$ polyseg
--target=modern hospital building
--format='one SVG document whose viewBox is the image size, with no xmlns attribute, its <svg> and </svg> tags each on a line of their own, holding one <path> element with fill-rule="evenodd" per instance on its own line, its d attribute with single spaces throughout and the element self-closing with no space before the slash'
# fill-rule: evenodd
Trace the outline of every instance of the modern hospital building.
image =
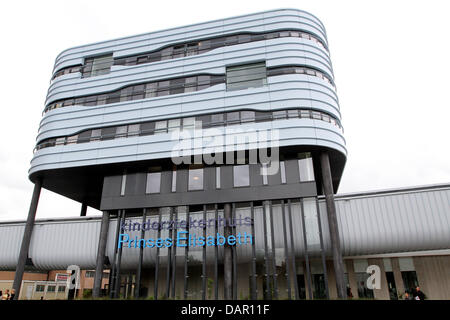
<svg viewBox="0 0 450 320">
<path fill-rule="evenodd" d="M 27 221 L 0 222 L 1 237 L 11 241 L 0 243 L 0 270 L 16 271 L 12 285 L 24 300 L 24 271 L 47 272 L 75 265 L 93 275 L 92 296 L 188 299 L 323 299 L 346 298 L 349 289 L 355 298 L 396 299 L 417 284 L 432 299 L 450 299 L 450 184 L 336 195 L 346 162 L 347 150 L 326 32 L 322 22 L 308 12 L 292 9 L 280 9 L 175 28 L 70 48 L 57 55 L 28 176 L 35 185 Z M 41 187 L 81 203 L 81 218 L 35 220 Z M 369 265 L 379 266 L 381 288 L 370 291 L 366 285 Z M 101 217 L 86 216 L 87 206 L 103 211 Z"/>
</svg>

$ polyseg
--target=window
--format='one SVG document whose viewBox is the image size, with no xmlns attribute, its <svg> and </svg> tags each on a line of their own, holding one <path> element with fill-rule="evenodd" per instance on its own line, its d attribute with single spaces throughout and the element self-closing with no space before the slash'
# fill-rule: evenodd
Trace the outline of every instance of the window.
<svg viewBox="0 0 450 320">
<path fill-rule="evenodd" d="M 131 124 L 133 125 L 128 125 L 128 134 L 129 138 L 131 136 L 135 136 L 139 134 L 140 130 L 140 124 Z"/>
<path fill-rule="evenodd" d="M 113 64 L 113 60 L 112 53 L 108 55 L 100 56 L 96 57 L 88 58 L 85 59 L 85 65 L 83 69 L 83 77 L 88 77 L 101 75 L 109 73 L 112 65 Z"/>
<path fill-rule="evenodd" d="M 172 119 L 168 121 L 168 132 L 170 133 L 172 132 L 180 129 L 180 125 L 181 119 Z"/>
<path fill-rule="evenodd" d="M 146 194 L 152 193 L 158 193 L 160 192 L 161 182 L 161 167 L 152 167 L 154 168 L 150 168 L 149 173 L 147 173 Z"/>
<path fill-rule="evenodd" d="M 299 154 L 299 161 L 298 159 L 299 171 L 300 180 L 301 182 L 310 181 L 314 181 L 314 176 L 313 163 L 311 155 L 311 153 L 307 152 L 308 153 L 303 153 Z"/>
<path fill-rule="evenodd" d="M 169 95 L 170 81 L 161 81 L 159 82 L 158 83 L 158 87 L 157 96 L 162 96 Z"/>
<path fill-rule="evenodd" d="M 47 288 L 47 292 L 55 292 L 56 288 L 57 287 L 53 285 L 49 285 Z"/>
<path fill-rule="evenodd" d="M 85 276 L 88 278 L 94 278 L 95 276 L 95 271 L 86 271 Z"/>
<path fill-rule="evenodd" d="M 262 166 L 263 183 L 263 185 L 268 185 L 267 167 L 267 164 L 263 163 Z"/>
<path fill-rule="evenodd" d="M 199 76 L 198 77 L 198 83 L 197 90 L 201 90 L 210 87 L 210 84 L 211 76 L 207 75 L 201 75 Z"/>
<path fill-rule="evenodd" d="M 189 118 L 184 118 L 183 121 L 183 130 L 187 130 L 192 129 L 195 127 L 196 122 L 195 117 L 191 117 Z"/>
<path fill-rule="evenodd" d="M 101 131 L 103 130 L 99 129 L 95 129 L 91 131 L 93 132 L 92 133 L 90 141 L 99 141 L 101 137 Z"/>
<path fill-rule="evenodd" d="M 220 176 L 221 172 L 220 167 L 216 167 L 216 189 L 220 189 L 221 187 L 221 178 Z"/>
<path fill-rule="evenodd" d="M 125 125 L 126 126 L 121 126 L 117 127 L 116 132 L 116 138 L 122 138 L 126 137 L 127 133 L 127 126 Z"/>
<path fill-rule="evenodd" d="M 158 83 L 156 82 L 152 83 L 150 83 L 146 84 L 146 89 L 145 96 L 146 98 L 155 97 L 157 96 L 157 89 Z"/>
<path fill-rule="evenodd" d="M 175 94 L 182 93 L 184 92 L 185 78 L 180 78 L 176 79 L 170 80 L 170 94 Z"/>
<path fill-rule="evenodd" d="M 284 110 L 282 111 L 273 111 L 273 117 L 274 121 L 276 119 L 285 119 L 286 117 L 286 111 Z"/>
<path fill-rule="evenodd" d="M 211 117 L 211 124 L 214 125 L 223 125 L 224 119 L 224 114 L 212 114 Z"/>
<path fill-rule="evenodd" d="M 36 292 L 44 292 L 45 288 L 45 285 L 37 285 L 36 288 Z"/>
<path fill-rule="evenodd" d="M 172 192 L 176 192 L 176 187 L 177 177 L 177 173 L 176 168 L 173 168 L 172 173 L 172 185 L 171 190 Z"/>
<path fill-rule="evenodd" d="M 254 122 L 255 120 L 255 112 L 253 111 L 241 111 L 241 122 Z"/>
<path fill-rule="evenodd" d="M 154 133 L 155 127 L 155 122 L 145 122 L 140 125 L 140 135 L 143 136 L 147 135 L 151 135 Z"/>
<path fill-rule="evenodd" d="M 163 133 L 167 132 L 167 121 L 165 120 L 161 121 L 157 121 L 155 124 L 155 133 Z"/>
<path fill-rule="evenodd" d="M 294 109 L 296 110 L 288 110 L 288 118 L 298 118 L 298 110 Z"/>
<path fill-rule="evenodd" d="M 143 84 L 139 85 L 137 85 L 133 86 L 133 91 L 131 97 L 127 100 L 139 100 L 144 98 L 144 89 L 145 85 Z"/>
<path fill-rule="evenodd" d="M 265 62 L 261 63 L 258 63 L 238 66 L 228 67 L 227 66 L 226 75 L 227 90 L 238 90 L 256 87 L 260 87 L 266 85 L 266 69 Z"/>
<path fill-rule="evenodd" d="M 239 112 L 230 112 L 226 114 L 227 118 L 227 124 L 235 124 L 240 122 L 240 116 Z"/>
<path fill-rule="evenodd" d="M 125 172 L 122 176 L 121 186 L 121 190 L 120 195 L 123 196 L 125 195 L 126 181 L 127 176 Z"/>
<path fill-rule="evenodd" d="M 249 172 L 249 165 L 239 165 L 233 167 L 233 175 L 234 187 L 239 187 L 248 186 L 250 185 Z"/>
<path fill-rule="evenodd" d="M 203 188 L 203 169 L 201 166 L 200 168 L 196 166 L 191 166 L 189 169 L 189 174 L 188 189 L 189 191 L 198 190 L 202 190 Z"/>
<path fill-rule="evenodd" d="M 58 288 L 58 292 L 65 292 L 66 286 L 62 285 L 61 287 L 61 284 Z"/>
<path fill-rule="evenodd" d="M 281 179 L 281 183 L 284 184 L 286 183 L 286 178 L 285 163 L 284 161 L 280 161 L 280 169 Z"/>
<path fill-rule="evenodd" d="M 185 83 L 185 88 L 184 92 L 193 92 L 197 90 L 197 77 L 187 77 Z"/>
</svg>

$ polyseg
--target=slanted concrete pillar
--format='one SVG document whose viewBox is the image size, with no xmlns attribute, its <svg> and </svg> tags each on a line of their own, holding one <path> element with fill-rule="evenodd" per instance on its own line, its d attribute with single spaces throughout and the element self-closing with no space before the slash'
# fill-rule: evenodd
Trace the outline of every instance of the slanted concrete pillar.
<svg viewBox="0 0 450 320">
<path fill-rule="evenodd" d="M 28 256 L 28 254 L 31 238 L 34 225 L 36 213 L 42 186 L 42 178 L 38 178 L 35 183 L 31 202 L 23 236 L 21 247 L 19 254 L 19 258 L 17 263 L 15 275 L 13 284 L 13 288 L 15 291 L 15 295 L 14 300 L 17 300 L 20 295 L 20 292 L 23 275 Z"/>
<path fill-rule="evenodd" d="M 100 291 L 103 277 L 103 271 L 105 258 L 105 254 L 108 234 L 109 225 L 109 221 L 110 215 L 108 211 L 104 211 L 102 217 L 100 232 L 99 240 L 97 257 L 95 273 L 94 282 L 93 293 L 93 297 L 97 299 L 100 295 Z"/>
<path fill-rule="evenodd" d="M 80 214 L 81 217 L 86 216 L 87 209 L 87 205 L 86 203 L 82 203 Z"/>
<path fill-rule="evenodd" d="M 322 175 L 322 186 L 326 201 L 327 213 L 329 228 L 332 252 L 338 299 L 347 299 L 346 290 L 346 285 L 344 279 L 344 272 L 342 255 L 340 247 L 339 233 L 335 205 L 331 171 L 330 167 L 329 156 L 327 152 L 322 152 L 320 155 L 320 159 Z"/>
</svg>

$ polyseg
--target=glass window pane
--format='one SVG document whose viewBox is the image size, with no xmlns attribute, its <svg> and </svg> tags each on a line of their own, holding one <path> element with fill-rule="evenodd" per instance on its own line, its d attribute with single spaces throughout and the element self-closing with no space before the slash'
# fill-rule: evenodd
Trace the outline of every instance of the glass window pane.
<svg viewBox="0 0 450 320">
<path fill-rule="evenodd" d="M 226 81 L 228 90 L 235 90 L 263 86 L 266 82 L 266 68 L 265 63 L 259 63 L 247 65 L 228 67 L 226 73 Z"/>
<path fill-rule="evenodd" d="M 240 121 L 240 116 L 239 112 L 230 112 L 226 114 L 227 118 L 227 123 L 230 124 L 239 123 Z"/>
<path fill-rule="evenodd" d="M 172 192 L 176 192 L 176 188 L 177 176 L 177 172 L 175 168 L 172 172 L 172 185 L 171 190 Z"/>
<path fill-rule="evenodd" d="M 96 76 L 105 74 L 109 73 L 113 62 L 113 58 L 111 53 L 111 55 L 109 55 L 98 57 L 94 57 L 92 67 L 91 76 Z"/>
<path fill-rule="evenodd" d="M 311 118 L 311 114 L 310 110 L 301 110 L 300 113 L 301 118 Z"/>
<path fill-rule="evenodd" d="M 186 77 L 184 92 L 193 92 L 197 90 L 197 77 L 188 77 L 187 79 Z"/>
<path fill-rule="evenodd" d="M 101 129 L 94 129 L 93 131 L 92 129 L 91 139 L 89 140 L 94 141 L 100 140 L 101 134 Z"/>
<path fill-rule="evenodd" d="M 312 114 L 312 118 L 314 119 L 321 120 L 321 113 L 316 111 L 313 111 Z"/>
<path fill-rule="evenodd" d="M 203 168 L 199 168 L 197 169 L 189 169 L 189 178 L 188 189 L 189 191 L 196 190 L 202 190 L 203 188 Z"/>
<path fill-rule="evenodd" d="M 201 90 L 210 87 L 210 82 L 211 76 L 207 75 L 201 75 L 199 76 L 198 77 L 198 83 L 197 90 Z"/>
<path fill-rule="evenodd" d="M 288 110 L 288 118 L 298 118 L 298 110 Z"/>
<path fill-rule="evenodd" d="M 161 172 L 151 172 L 147 174 L 146 193 L 158 193 L 160 192 L 161 178 Z"/>
<path fill-rule="evenodd" d="M 166 132 L 167 130 L 167 121 L 165 120 L 161 121 L 157 121 L 155 124 L 155 133 L 159 133 Z"/>
<path fill-rule="evenodd" d="M 120 195 L 123 196 L 125 195 L 126 180 L 127 176 L 128 175 L 124 174 L 122 176 L 121 187 L 121 191 Z"/>
<path fill-rule="evenodd" d="M 168 131 L 169 133 L 180 129 L 180 119 L 172 119 L 168 121 Z"/>
<path fill-rule="evenodd" d="M 255 112 L 253 111 L 241 111 L 241 121 L 244 122 L 254 122 L 255 120 Z"/>
<path fill-rule="evenodd" d="M 217 125 L 222 125 L 224 121 L 224 114 L 212 114 L 211 117 L 211 123 Z"/>
<path fill-rule="evenodd" d="M 195 122 L 195 117 L 191 117 L 187 118 L 184 118 L 183 121 L 183 129 L 189 129 L 194 128 L 195 124 L 196 120 Z"/>
<path fill-rule="evenodd" d="M 241 165 L 237 166 L 233 166 L 233 175 L 234 187 L 236 187 L 249 186 L 250 182 L 249 173 L 249 165 Z"/>
<path fill-rule="evenodd" d="M 161 51 L 161 60 L 165 60 L 170 59 L 172 58 L 172 54 L 173 48 L 171 47 L 167 47 L 169 48 L 166 48 L 162 50 Z"/>
<path fill-rule="evenodd" d="M 129 125 L 128 128 L 128 136 L 134 136 L 139 134 L 140 130 L 140 124 L 132 124 L 134 125 Z"/>
<path fill-rule="evenodd" d="M 299 154 L 299 158 L 298 162 L 299 168 L 300 181 L 302 182 L 307 181 L 314 181 L 314 174 L 313 163 L 312 158 L 310 153 L 302 153 L 304 154 Z"/>
<path fill-rule="evenodd" d="M 220 176 L 221 172 L 220 167 L 216 167 L 216 188 L 219 189 L 221 188 L 221 181 Z"/>
<path fill-rule="evenodd" d="M 185 78 L 178 78 L 180 79 L 176 79 L 170 80 L 170 94 L 173 94 L 184 93 L 184 90 Z"/>
<path fill-rule="evenodd" d="M 143 99 L 144 97 L 144 86 L 146 85 L 137 85 L 133 87 L 133 91 L 132 95 L 131 100 L 136 100 Z"/>
<path fill-rule="evenodd" d="M 152 83 L 150 83 L 146 84 L 146 91 L 145 96 L 146 98 L 155 97 L 157 96 L 157 89 L 158 83 L 156 82 Z"/>
<path fill-rule="evenodd" d="M 133 90 L 132 87 L 128 87 L 120 90 L 120 101 L 126 101 L 131 100 L 132 90 Z"/>
<path fill-rule="evenodd" d="M 284 161 L 280 161 L 280 169 L 281 179 L 281 183 L 284 184 L 286 183 L 286 178 L 285 163 Z"/>
<path fill-rule="evenodd" d="M 162 81 L 158 83 L 158 90 L 157 94 L 158 96 L 162 96 L 169 95 L 169 91 L 170 81 Z"/>
<path fill-rule="evenodd" d="M 267 164 L 264 164 L 263 162 L 262 166 L 263 180 L 263 185 L 267 185 L 268 183 L 267 168 Z"/>
<path fill-rule="evenodd" d="M 286 111 L 282 110 L 284 111 L 273 111 L 273 119 L 285 119 L 286 117 Z"/>
<path fill-rule="evenodd" d="M 127 131 L 127 126 L 119 126 L 118 128 L 117 126 L 116 133 L 116 138 L 121 138 L 126 137 Z"/>
<path fill-rule="evenodd" d="M 152 135 L 154 132 L 155 126 L 155 122 L 144 122 L 146 123 L 141 123 L 140 126 L 141 133 L 139 134 L 142 136 L 148 135 Z"/>
</svg>

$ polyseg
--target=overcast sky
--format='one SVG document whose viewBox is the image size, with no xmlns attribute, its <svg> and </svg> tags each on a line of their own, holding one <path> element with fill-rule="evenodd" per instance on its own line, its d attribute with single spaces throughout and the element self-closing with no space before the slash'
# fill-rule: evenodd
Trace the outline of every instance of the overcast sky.
<svg viewBox="0 0 450 320">
<path fill-rule="evenodd" d="M 226 0 L 191 1 L 39 1 L 2 1 L 0 11 L 1 48 L 0 53 L 1 70 L 0 85 L 2 117 L 0 131 L 0 220 L 26 219 L 33 186 L 28 179 L 28 171 L 55 57 L 63 50 L 73 46 L 212 20 L 279 8 L 297 8 L 313 13 L 324 23 L 327 31 L 348 151 L 348 159 L 338 194 L 342 193 L 450 182 L 450 129 L 450 40 L 450 1 L 320 1 L 261 1 Z M 78 216 L 80 204 L 43 189 L 36 218 Z M 97 210 L 89 209 L 88 215 L 99 214 Z"/>
</svg>

